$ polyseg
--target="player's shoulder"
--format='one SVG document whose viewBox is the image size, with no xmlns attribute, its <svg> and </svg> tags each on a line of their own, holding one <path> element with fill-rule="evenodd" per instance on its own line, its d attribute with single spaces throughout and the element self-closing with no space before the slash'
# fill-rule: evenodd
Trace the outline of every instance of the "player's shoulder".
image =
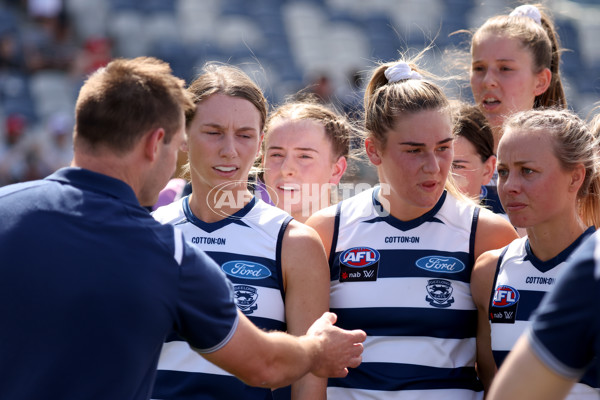
<svg viewBox="0 0 600 400">
<path fill-rule="evenodd" d="M 185 198 L 183 198 L 164 206 L 160 207 L 151 213 L 154 219 L 163 224 L 169 224 L 173 225 L 180 221 L 186 219 L 185 214 L 183 209 L 183 205 Z"/>
<path fill-rule="evenodd" d="M 292 219 L 289 223 L 286 229 L 286 236 L 292 238 L 305 239 L 311 240 L 311 238 L 318 238 L 317 232 L 314 228 L 296 220 Z"/>
</svg>

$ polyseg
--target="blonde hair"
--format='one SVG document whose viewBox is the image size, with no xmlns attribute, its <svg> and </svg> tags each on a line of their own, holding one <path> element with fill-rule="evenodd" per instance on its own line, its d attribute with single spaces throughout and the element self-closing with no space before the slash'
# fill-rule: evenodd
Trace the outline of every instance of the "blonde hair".
<svg viewBox="0 0 600 400">
<path fill-rule="evenodd" d="M 598 140 L 584 121 L 571 111 L 556 109 L 540 109 L 520 112 L 513 115 L 504 122 L 504 129 L 523 130 L 527 131 L 531 130 L 542 131 L 554 139 L 553 153 L 565 171 L 571 171 L 578 163 L 584 166 L 586 176 L 577 194 L 579 201 L 579 214 L 587 225 L 600 226 L 600 177 L 598 149 Z"/>
</svg>

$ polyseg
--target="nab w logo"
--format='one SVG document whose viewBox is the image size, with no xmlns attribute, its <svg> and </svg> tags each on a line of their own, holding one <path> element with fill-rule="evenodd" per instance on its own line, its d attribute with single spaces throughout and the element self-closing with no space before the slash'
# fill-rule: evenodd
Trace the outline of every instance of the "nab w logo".
<svg viewBox="0 0 600 400">
<path fill-rule="evenodd" d="M 506 285 L 498 286 L 495 292 L 493 300 L 493 306 L 498 307 L 508 307 L 513 305 L 517 303 L 520 296 L 518 291 L 512 287 Z"/>
<path fill-rule="evenodd" d="M 346 250 L 342 253 L 340 257 L 341 263 L 347 266 L 355 268 L 361 268 L 369 266 L 378 262 L 380 258 L 380 255 L 378 251 L 371 248 L 365 247 L 357 247 Z"/>
<path fill-rule="evenodd" d="M 353 247 L 341 253 L 339 258 L 340 262 L 340 282 L 355 282 L 376 281 L 378 273 L 380 256 L 378 251 L 368 247 Z"/>
<path fill-rule="evenodd" d="M 366 270 L 365 272 L 364 270 L 364 274 L 363 272 L 365 278 L 370 278 L 374 277 L 374 270 Z"/>
</svg>

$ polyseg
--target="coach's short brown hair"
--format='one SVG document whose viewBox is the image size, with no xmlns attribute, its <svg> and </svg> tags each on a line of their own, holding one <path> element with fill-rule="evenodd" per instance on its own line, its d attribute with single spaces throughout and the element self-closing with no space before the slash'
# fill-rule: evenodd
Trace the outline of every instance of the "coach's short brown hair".
<svg viewBox="0 0 600 400">
<path fill-rule="evenodd" d="M 75 147 L 83 146 L 92 151 L 102 147 L 108 148 L 118 153 L 123 154 L 131 150 L 139 139 L 148 131 L 162 127 L 165 131 L 165 143 L 169 142 L 182 125 L 181 115 L 194 106 L 185 88 L 184 81 L 172 75 L 172 70 L 166 62 L 150 57 L 139 57 L 134 59 L 116 59 L 90 76 L 81 89 L 76 104 L 76 122 L 74 138 Z"/>
</svg>

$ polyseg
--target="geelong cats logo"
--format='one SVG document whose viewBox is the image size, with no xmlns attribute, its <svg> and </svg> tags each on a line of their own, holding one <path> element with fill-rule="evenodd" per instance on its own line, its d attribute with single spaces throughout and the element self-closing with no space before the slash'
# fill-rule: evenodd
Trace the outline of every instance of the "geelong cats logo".
<svg viewBox="0 0 600 400">
<path fill-rule="evenodd" d="M 445 308 L 450 307 L 453 302 L 456 300 L 452 297 L 453 289 L 450 281 L 443 279 L 429 279 L 426 288 L 428 294 L 425 299 L 429 302 L 430 305 L 439 308 Z"/>
<path fill-rule="evenodd" d="M 238 308 L 246 315 L 252 314 L 256 310 L 258 306 L 255 304 L 257 300 L 258 296 L 257 290 L 254 287 L 245 285 L 234 285 L 234 291 L 235 295 L 234 300 Z"/>
</svg>

